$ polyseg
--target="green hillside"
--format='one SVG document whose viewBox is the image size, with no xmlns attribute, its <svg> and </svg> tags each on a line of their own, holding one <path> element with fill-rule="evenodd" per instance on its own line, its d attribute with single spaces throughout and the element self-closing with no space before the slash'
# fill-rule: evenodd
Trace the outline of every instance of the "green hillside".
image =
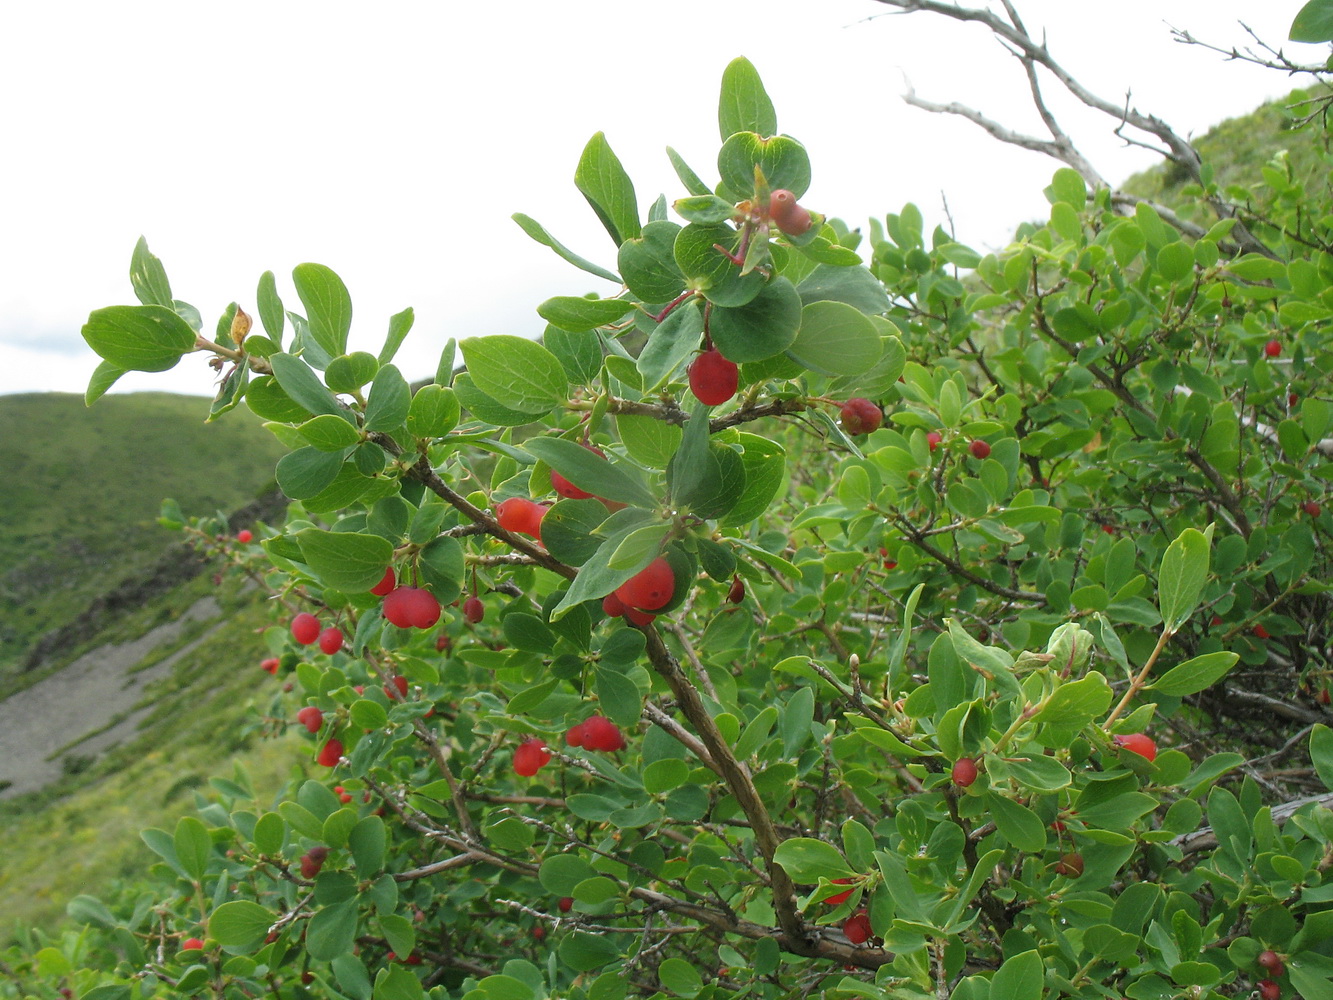
<svg viewBox="0 0 1333 1000">
<path fill-rule="evenodd" d="M 270 483 L 281 446 L 248 412 L 238 411 L 216 424 L 204 424 L 206 400 L 160 392 L 107 396 L 90 410 L 77 395 L 52 393 L 0 397 L 0 466 L 5 478 L 0 511 L 0 681 L 15 670 L 34 640 L 50 629 L 75 621 L 91 600 L 146 569 L 181 539 L 155 523 L 163 497 L 175 497 L 187 513 L 229 512 L 255 498 Z"/>
</svg>

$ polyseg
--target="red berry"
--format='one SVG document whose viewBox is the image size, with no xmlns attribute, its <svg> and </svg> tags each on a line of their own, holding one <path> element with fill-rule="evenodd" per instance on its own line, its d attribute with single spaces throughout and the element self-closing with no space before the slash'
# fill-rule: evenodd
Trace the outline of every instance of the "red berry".
<svg viewBox="0 0 1333 1000">
<path fill-rule="evenodd" d="M 464 603 L 462 608 L 464 617 L 467 622 L 471 624 L 476 624 L 482 621 L 485 615 L 485 607 L 482 601 L 475 595 L 471 595 Z"/>
<path fill-rule="evenodd" d="M 1053 866 L 1054 873 L 1072 878 L 1081 876 L 1084 870 L 1084 861 L 1080 853 L 1066 853 Z"/>
<path fill-rule="evenodd" d="M 1271 950 L 1265 950 L 1258 955 L 1256 960 L 1257 964 L 1267 970 L 1272 976 L 1279 977 L 1283 975 L 1285 967 L 1282 958 L 1275 952 Z"/>
<path fill-rule="evenodd" d="M 970 758 L 964 757 L 955 762 L 952 768 L 951 775 L 953 783 L 961 787 L 968 787 L 974 783 L 979 773 L 976 762 Z"/>
<path fill-rule="evenodd" d="M 439 652 L 446 652 L 452 649 L 452 638 L 446 634 L 442 634 L 437 637 L 436 644 L 436 650 Z"/>
<path fill-rule="evenodd" d="M 770 193 L 769 208 L 769 216 L 781 231 L 788 235 L 799 236 L 808 231 L 813 223 L 810 212 L 799 204 L 794 193 L 786 189 L 776 189 Z"/>
<path fill-rule="evenodd" d="M 293 638 L 302 645 L 308 645 L 317 641 L 321 631 L 320 622 L 316 616 L 308 612 L 302 612 L 294 617 L 290 627 Z"/>
<path fill-rule="evenodd" d="M 546 935 L 546 928 L 541 925 L 537 925 L 532 928 L 532 935 L 535 940 L 543 940 Z"/>
<path fill-rule="evenodd" d="M 181 945 L 182 950 L 202 950 L 204 947 L 204 942 L 200 939 L 192 937 L 185 940 Z"/>
<path fill-rule="evenodd" d="M 342 630 L 337 627 L 329 627 L 320 633 L 318 641 L 321 651 L 328 655 L 333 655 L 343 647 L 344 637 Z"/>
<path fill-rule="evenodd" d="M 840 423 L 843 430 L 850 435 L 854 436 L 872 432 L 881 426 L 884 412 L 874 403 L 862 397 L 852 397 L 842 404 L 840 410 Z"/>
<path fill-rule="evenodd" d="M 1317 700 L 1323 705 L 1328 706 L 1333 700 L 1333 696 L 1328 688 L 1324 688 L 1318 693 Z"/>
<path fill-rule="evenodd" d="M 387 595 L 383 603 L 383 615 L 393 624 L 402 628 L 414 627 L 424 629 L 432 627 L 439 619 L 441 612 L 439 602 L 431 592 L 424 589 L 406 586 L 396 588 Z"/>
<path fill-rule="evenodd" d="M 336 766 L 343 753 L 344 746 L 338 738 L 332 738 L 325 743 L 317 758 L 317 763 L 323 766 L 330 767 Z"/>
<path fill-rule="evenodd" d="M 408 692 L 409 685 L 407 679 L 400 675 L 392 678 L 391 684 L 387 684 L 383 686 L 384 694 L 391 700 L 405 700 Z"/>
<path fill-rule="evenodd" d="M 1154 741 L 1144 733 L 1117 735 L 1113 737 L 1113 741 L 1118 747 L 1140 755 L 1150 762 L 1154 760 L 1157 754 L 1157 748 Z"/>
<path fill-rule="evenodd" d="M 866 910 L 861 909 L 849 917 L 843 924 L 842 931 L 849 941 L 854 944 L 862 944 L 870 938 L 872 930 Z"/>
<path fill-rule="evenodd" d="M 317 706 L 306 706 L 299 710 L 296 717 L 298 722 L 304 726 L 310 733 L 318 733 L 323 723 L 323 713 Z"/>
<path fill-rule="evenodd" d="M 1280 356 L 1282 349 L 1282 345 L 1280 341 L 1274 339 L 1267 342 L 1264 346 L 1264 351 L 1265 355 L 1271 358 Z"/>
<path fill-rule="evenodd" d="M 1299 398 L 1297 394 L 1291 392 L 1288 396 L 1288 405 L 1292 407 L 1296 406 Z"/>
<path fill-rule="evenodd" d="M 829 906 L 836 906 L 846 901 L 853 893 L 855 889 L 848 889 L 827 897 L 822 901 Z M 852 885 L 857 881 L 853 878 L 841 878 L 832 880 L 833 884 L 844 885 Z"/>
<path fill-rule="evenodd" d="M 1321 512 L 1321 507 L 1318 503 L 1311 501 L 1307 501 L 1302 504 L 1302 508 L 1305 513 L 1312 517 L 1318 517 Z"/>
<path fill-rule="evenodd" d="M 567 499 L 586 499 L 593 498 L 594 494 L 577 487 L 565 477 L 555 470 L 551 470 L 552 489 L 560 496 Z M 604 459 L 606 454 L 599 449 L 582 441 L 580 445 L 587 450 Z"/>
<path fill-rule="evenodd" d="M 1266 628 L 1261 624 L 1257 624 L 1252 628 L 1253 635 L 1261 640 L 1270 638 L 1270 634 Z"/>
<path fill-rule="evenodd" d="M 519 497 L 512 497 L 499 504 L 496 509 L 497 520 L 501 527 L 508 531 L 529 535 L 540 540 L 540 525 L 547 509 L 544 505 Z"/>
<path fill-rule="evenodd" d="M 237 541 L 242 544 L 250 544 L 253 540 L 253 533 L 247 529 L 243 529 L 237 533 Z"/>
<path fill-rule="evenodd" d="M 646 611 L 654 611 L 664 606 L 670 601 L 675 589 L 675 578 L 667 559 L 659 556 L 646 567 L 616 589 L 615 594 L 626 606 Z"/>
<path fill-rule="evenodd" d="M 627 609 L 625 605 L 614 592 L 603 597 L 602 607 L 605 614 L 609 617 L 619 617 L 625 614 Z"/>
<path fill-rule="evenodd" d="M 320 872 L 330 849 L 323 846 L 317 846 L 309 849 L 300 859 L 300 870 L 303 878 L 312 879 Z"/>
<path fill-rule="evenodd" d="M 573 906 L 574 901 L 572 897 L 561 897 L 558 901 L 557 905 L 560 912 L 570 912 Z"/>
<path fill-rule="evenodd" d="M 738 366 L 726 358 L 714 347 L 697 356 L 688 368 L 688 378 L 691 391 L 698 400 L 709 406 L 721 405 L 735 396 L 738 388 L 739 376 Z"/>
<path fill-rule="evenodd" d="M 745 594 L 745 588 L 744 583 L 739 576 L 734 576 L 727 595 L 727 601 L 733 604 L 739 604 L 744 600 Z"/>
<path fill-rule="evenodd" d="M 941 433 L 934 431 L 927 432 L 926 438 L 930 451 L 935 451 L 943 440 Z"/>
<path fill-rule="evenodd" d="M 1270 979 L 1265 979 L 1258 982 L 1257 986 L 1261 1000 L 1279 1000 L 1281 994 L 1281 990 L 1278 983 Z"/>
<path fill-rule="evenodd" d="M 396 583 L 396 578 L 395 573 L 392 567 L 387 567 L 381 580 L 375 587 L 371 588 L 370 593 L 377 596 L 385 596 L 394 590 Z"/>
<path fill-rule="evenodd" d="M 582 745 L 585 749 L 611 752 L 621 750 L 626 746 L 626 742 L 620 730 L 613 722 L 601 715 L 593 715 L 581 724 L 582 736 Z"/>
<path fill-rule="evenodd" d="M 625 610 L 625 616 L 634 624 L 641 627 L 645 627 L 655 621 L 656 615 L 630 607 Z"/>
<path fill-rule="evenodd" d="M 261 661 L 261 669 L 275 676 L 277 675 L 280 665 L 280 660 L 274 656 Z"/>
<path fill-rule="evenodd" d="M 969 446 L 969 450 L 972 456 L 980 460 L 988 457 L 991 453 L 991 446 L 983 440 L 978 439 L 972 441 Z"/>
<path fill-rule="evenodd" d="M 512 765 L 515 772 L 522 776 L 533 776 L 552 759 L 552 755 L 543 740 L 534 737 L 525 739 L 514 752 Z"/>
<path fill-rule="evenodd" d="M 1108 524 L 1103 524 L 1101 527 L 1103 532 L 1109 535 L 1113 535 L 1116 533 L 1116 529 L 1114 525 Z"/>
<path fill-rule="evenodd" d="M 585 738 L 585 728 L 583 723 L 579 723 L 569 729 L 565 736 L 565 741 L 567 745 L 575 747 L 583 747 Z"/>
</svg>

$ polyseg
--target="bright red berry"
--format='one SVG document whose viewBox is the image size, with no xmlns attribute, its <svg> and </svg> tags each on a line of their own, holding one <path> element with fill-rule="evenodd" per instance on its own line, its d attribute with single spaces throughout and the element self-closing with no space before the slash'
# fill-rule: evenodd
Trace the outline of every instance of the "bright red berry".
<svg viewBox="0 0 1333 1000">
<path fill-rule="evenodd" d="M 852 397 L 840 406 L 840 423 L 843 430 L 850 435 L 855 436 L 872 432 L 882 426 L 883 412 L 874 402 L 862 397 Z"/>
<path fill-rule="evenodd" d="M 439 602 L 430 591 L 413 587 L 404 586 L 396 588 L 385 597 L 382 610 L 385 618 L 395 625 L 402 628 L 414 627 L 424 629 L 432 627 L 439 619 L 441 612 Z"/>
<path fill-rule="evenodd" d="M 551 470 L 552 489 L 560 496 L 567 499 L 588 499 L 594 497 L 594 494 L 577 487 L 565 477 L 555 470 Z M 580 445 L 587 450 L 604 459 L 606 454 L 599 449 L 582 441 Z"/>
<path fill-rule="evenodd" d="M 552 759 L 552 755 L 543 740 L 533 737 L 524 740 L 514 752 L 512 765 L 515 772 L 522 776 L 533 776 Z"/>
<path fill-rule="evenodd" d="M 616 589 L 615 594 L 626 606 L 645 611 L 654 611 L 664 606 L 670 601 L 675 589 L 675 578 L 667 559 L 659 556 L 646 567 Z"/>
<path fill-rule="evenodd" d="M 396 583 L 396 578 L 395 573 L 392 567 L 387 567 L 381 581 L 370 590 L 371 594 L 382 597 L 387 595 L 395 589 Z"/>
<path fill-rule="evenodd" d="M 565 736 L 565 741 L 567 745 L 575 747 L 580 747 L 584 746 L 585 734 L 584 723 L 579 723 L 569 729 Z"/>
<path fill-rule="evenodd" d="M 1312 517 L 1318 517 L 1321 513 L 1321 506 L 1317 503 L 1313 501 L 1307 501 L 1302 504 L 1302 508 L 1305 513 Z"/>
<path fill-rule="evenodd" d="M 870 938 L 872 931 L 869 918 L 866 910 L 861 909 L 849 917 L 843 924 L 842 931 L 849 941 L 854 944 L 862 944 Z"/>
<path fill-rule="evenodd" d="M 317 763 L 323 766 L 330 767 L 336 766 L 343 754 L 344 747 L 341 741 L 335 737 L 325 743 L 317 758 Z"/>
<path fill-rule="evenodd" d="M 1264 351 L 1265 355 L 1271 358 L 1278 357 L 1282 351 L 1282 345 L 1280 341 L 1274 339 L 1267 342 L 1264 346 Z"/>
<path fill-rule="evenodd" d="M 508 531 L 529 535 L 540 540 L 540 526 L 547 509 L 544 505 L 519 497 L 512 497 L 499 504 L 496 509 L 496 518 L 501 527 Z"/>
<path fill-rule="evenodd" d="M 1080 853 L 1066 853 L 1053 866 L 1054 873 L 1072 878 L 1081 876 L 1084 870 L 1084 861 Z"/>
<path fill-rule="evenodd" d="M 471 595 L 464 603 L 462 608 L 464 617 L 467 622 L 471 624 L 476 624 L 482 621 L 485 615 L 485 607 L 482 601 L 475 595 Z"/>
<path fill-rule="evenodd" d="M 202 950 L 204 947 L 204 942 L 200 939 L 192 937 L 185 940 L 181 945 L 182 950 Z"/>
<path fill-rule="evenodd" d="M 1141 733 L 1118 735 L 1113 737 L 1113 742 L 1119 747 L 1142 756 L 1150 762 L 1154 760 L 1157 754 L 1157 748 L 1153 740 L 1145 734 Z"/>
<path fill-rule="evenodd" d="M 243 529 L 237 533 L 237 541 L 242 544 L 250 544 L 253 540 L 253 533 L 247 529 Z"/>
<path fill-rule="evenodd" d="M 927 433 L 926 438 L 930 451 L 935 451 L 943 440 L 942 436 L 939 432 L 931 431 Z"/>
<path fill-rule="evenodd" d="M 601 715 L 593 715 L 581 724 L 581 741 L 580 745 L 586 749 L 610 752 L 623 749 L 627 744 L 619 728 L 613 722 Z"/>
<path fill-rule="evenodd" d="M 343 646 L 344 636 L 340 628 L 331 626 L 320 633 L 318 643 L 321 651 L 328 655 L 332 655 L 338 652 Z"/>
<path fill-rule="evenodd" d="M 1270 979 L 1265 979 L 1258 982 L 1257 986 L 1261 1000 L 1279 1000 L 1281 994 L 1281 990 L 1278 983 Z"/>
<path fill-rule="evenodd" d="M 986 459 L 991 453 L 991 446 L 983 440 L 978 439 L 972 441 L 969 446 L 969 451 L 976 459 Z"/>
<path fill-rule="evenodd" d="M 1253 627 L 1252 631 L 1254 636 L 1262 640 L 1270 638 L 1270 634 L 1266 628 L 1261 624 L 1258 624 Z"/>
<path fill-rule="evenodd" d="M 1282 958 L 1275 952 L 1270 949 L 1262 951 L 1257 957 L 1256 961 L 1258 965 L 1265 969 L 1274 977 L 1280 977 L 1283 975 L 1285 968 Z"/>
<path fill-rule="evenodd" d="M 823 902 L 828 905 L 833 906 L 839 905 L 847 900 L 853 893 L 855 889 L 848 889 L 825 898 Z M 841 878 L 832 880 L 833 884 L 844 885 L 852 885 L 857 881 L 853 878 Z"/>
<path fill-rule="evenodd" d="M 271 657 L 262 660 L 260 665 L 263 670 L 275 676 L 277 675 L 280 665 L 280 660 L 275 657 Z"/>
<path fill-rule="evenodd" d="M 716 348 L 711 348 L 696 357 L 687 370 L 691 392 L 707 406 L 721 405 L 736 396 L 739 380 L 739 370 L 737 365 L 724 357 Z"/>
<path fill-rule="evenodd" d="M 306 728 L 310 733 L 318 733 L 323 724 L 323 713 L 317 706 L 306 706 L 299 710 L 296 717 L 298 722 Z"/>
<path fill-rule="evenodd" d="M 977 765 L 973 759 L 965 757 L 955 762 L 951 771 L 952 782 L 961 787 L 968 787 L 974 783 L 979 773 Z"/>
<path fill-rule="evenodd" d="M 558 901 L 557 906 L 560 912 L 570 912 L 573 906 L 574 901 L 572 897 L 561 897 Z"/>
<path fill-rule="evenodd" d="M 308 612 L 303 612 L 293 617 L 290 628 L 293 638 L 302 645 L 308 645 L 317 641 L 321 631 L 320 622 L 316 616 Z"/>
<path fill-rule="evenodd" d="M 770 193 L 769 208 L 769 216 L 781 231 L 788 235 L 797 236 L 804 234 L 810 229 L 813 221 L 810 212 L 799 204 L 794 193 L 786 189 L 776 189 Z"/>
</svg>

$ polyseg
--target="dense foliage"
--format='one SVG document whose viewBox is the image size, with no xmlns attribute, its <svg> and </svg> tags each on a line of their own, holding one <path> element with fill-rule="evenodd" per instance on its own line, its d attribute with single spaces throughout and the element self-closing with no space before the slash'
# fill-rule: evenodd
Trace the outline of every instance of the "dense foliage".
<svg viewBox="0 0 1333 1000">
<path fill-rule="evenodd" d="M 273 729 L 303 728 L 322 777 L 261 803 L 238 772 L 194 815 L 144 837 L 161 859 L 158 892 L 71 904 L 86 932 L 17 949 L 5 959 L 28 995 L 66 989 L 97 1000 L 180 995 L 500 1000 L 810 996 L 1035 1000 L 1042 997 L 1227 997 L 1257 988 L 1333 998 L 1333 813 L 1319 801 L 1281 803 L 1333 785 L 1333 733 L 1318 720 L 1328 691 L 1331 370 L 1326 201 L 1274 174 L 1247 190 L 1267 252 L 1240 251 L 1229 218 L 1188 239 L 1145 203 L 1126 216 L 1070 169 L 1054 174 L 1047 223 L 1025 227 L 1002 253 L 981 256 L 907 206 L 861 233 L 801 206 L 812 172 L 805 149 L 784 135 L 753 67 L 739 59 L 723 75 L 716 184 L 672 154 L 684 196 L 639 210 L 633 185 L 601 134 L 588 143 L 575 180 L 618 248 L 615 270 L 578 257 L 525 216 L 518 223 L 576 267 L 624 283 L 616 298 L 558 297 L 541 304 L 542 341 L 489 335 L 446 346 L 433 382 L 414 391 L 392 362 L 413 318 L 399 313 L 379 354 L 348 350 L 352 299 L 331 269 L 303 263 L 292 274 L 305 315 L 286 310 L 270 272 L 256 291 L 259 329 L 233 304 L 207 340 L 143 242 L 131 274 L 141 304 L 94 311 L 83 334 L 103 358 L 90 402 L 126 370 L 163 370 L 201 349 L 227 370 L 213 416 L 244 403 L 291 449 L 276 467 L 290 512 L 232 551 L 286 609 L 265 637 L 280 684 L 265 715 Z M 163 517 L 208 543 L 219 526 L 167 508 Z M 1264 725 L 1237 740 L 1227 718 L 1261 706 Z"/>
</svg>

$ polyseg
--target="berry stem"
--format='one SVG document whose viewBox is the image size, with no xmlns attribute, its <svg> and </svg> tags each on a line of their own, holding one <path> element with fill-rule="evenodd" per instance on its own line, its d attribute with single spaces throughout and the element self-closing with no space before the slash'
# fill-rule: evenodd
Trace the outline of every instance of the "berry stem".
<svg viewBox="0 0 1333 1000">
<path fill-rule="evenodd" d="M 679 306 L 696 295 L 698 293 L 693 289 L 687 289 L 679 295 L 665 306 L 660 312 L 652 317 L 655 323 L 659 323 L 663 322 L 667 316 Z"/>
</svg>

